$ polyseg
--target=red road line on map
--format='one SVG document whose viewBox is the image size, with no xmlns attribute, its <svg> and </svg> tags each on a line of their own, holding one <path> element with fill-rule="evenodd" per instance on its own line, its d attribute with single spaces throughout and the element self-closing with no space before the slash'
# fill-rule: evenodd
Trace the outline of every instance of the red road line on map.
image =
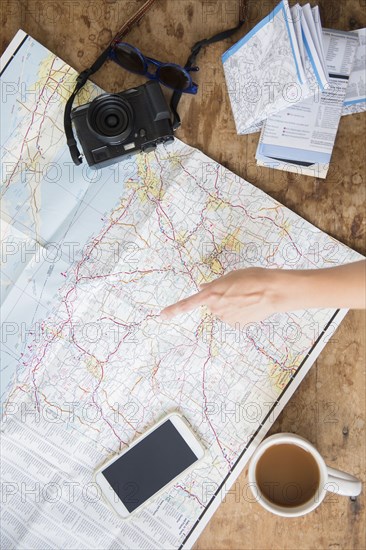
<svg viewBox="0 0 366 550">
<path fill-rule="evenodd" d="M 241 205 L 236 205 L 229 202 L 225 199 L 220 199 L 225 202 L 232 208 L 238 208 L 244 211 L 247 216 L 252 220 L 265 219 L 269 220 L 272 223 L 279 229 L 285 232 L 290 241 L 292 242 L 296 250 L 302 258 L 303 255 L 296 245 L 292 237 L 289 233 L 285 227 L 281 226 L 273 219 L 268 216 L 254 216 L 250 215 L 246 209 Z M 197 184 L 205 193 L 214 198 L 217 198 L 213 195 L 202 186 L 193 174 L 190 174 L 181 161 L 180 165 L 182 169 L 189 177 L 193 177 Z M 310 260 L 307 260 L 311 263 L 316 266 L 316 264 Z"/>
<path fill-rule="evenodd" d="M 206 360 L 203 366 L 202 386 L 202 390 L 204 399 L 204 412 L 207 420 L 209 424 L 217 442 L 223 455 L 223 456 L 231 468 L 231 464 L 227 457 L 225 452 L 224 451 L 220 441 L 214 428 L 207 414 L 207 398 L 205 390 L 205 369 L 208 362 L 211 358 L 210 354 L 209 356 Z"/>
<path fill-rule="evenodd" d="M 79 279 L 79 273 L 80 269 L 86 260 L 87 260 L 91 253 L 95 248 L 101 241 L 114 225 L 116 225 L 123 217 L 126 213 L 129 207 L 135 196 L 136 192 L 134 191 L 129 199 L 127 204 L 118 218 L 110 223 L 102 232 L 98 238 L 94 239 L 90 245 L 90 248 L 87 248 L 86 252 L 77 264 L 75 270 L 76 284 Z"/>
<path fill-rule="evenodd" d="M 141 270 L 143 271 L 137 270 L 128 272 L 124 271 L 110 273 L 108 274 L 87 276 L 83 276 L 78 279 L 78 283 L 84 279 L 89 280 L 102 279 L 106 279 L 110 277 L 121 275 L 132 275 L 136 274 L 143 275 L 147 274 L 156 273 L 168 272 L 171 270 L 163 269 L 153 269 L 149 270 Z M 131 282 L 134 280 L 130 281 Z"/>
<path fill-rule="evenodd" d="M 54 64 L 56 57 L 54 57 L 49 69 L 49 72 L 44 84 L 39 95 L 34 111 L 32 113 L 31 121 L 26 133 L 22 142 L 19 158 L 15 165 L 15 166 L 9 177 L 8 181 L 5 185 L 5 190 L 8 188 L 15 173 L 15 172 L 19 165 L 27 138 L 29 132 L 33 124 L 35 115 L 39 113 L 37 113 L 38 106 L 41 100 L 42 95 L 46 86 L 49 76 Z"/>
<path fill-rule="evenodd" d="M 189 491 L 181 485 L 176 485 L 175 487 L 180 489 L 187 493 L 189 496 L 197 500 L 201 507 L 202 506 L 204 509 L 204 505 L 197 496 Z"/>
<path fill-rule="evenodd" d="M 47 85 L 50 80 L 54 82 L 55 82 L 56 85 L 49 97 L 44 107 L 44 114 L 42 118 L 41 123 L 39 127 L 36 144 L 37 149 L 39 147 L 38 143 L 40 138 L 42 126 L 46 117 L 46 111 L 52 97 L 54 96 L 58 89 L 61 85 L 65 77 L 69 72 L 71 68 L 72 67 L 68 67 L 64 73 L 64 76 L 58 81 L 57 81 L 49 74 L 46 81 L 45 86 Z M 61 67 L 60 72 L 62 69 Z"/>
</svg>

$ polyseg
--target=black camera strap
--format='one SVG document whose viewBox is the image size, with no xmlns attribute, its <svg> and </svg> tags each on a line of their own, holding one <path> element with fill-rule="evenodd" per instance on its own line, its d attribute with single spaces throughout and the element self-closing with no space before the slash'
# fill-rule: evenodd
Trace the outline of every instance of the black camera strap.
<svg viewBox="0 0 366 550">
<path fill-rule="evenodd" d="M 203 47 L 223 40 L 231 36 L 244 24 L 244 20 L 240 20 L 239 24 L 235 27 L 222 32 L 215 35 L 208 39 L 204 39 L 195 43 L 191 49 L 191 53 L 185 65 L 185 69 L 190 69 L 195 65 L 197 57 Z M 171 110 L 173 114 L 173 129 L 175 130 L 179 128 L 181 124 L 181 121 L 177 109 L 180 100 L 184 92 L 175 91 L 171 99 L 170 106 Z"/>
<path fill-rule="evenodd" d="M 85 84 L 90 76 L 99 70 L 99 69 L 108 58 L 109 46 L 100 56 L 90 68 L 85 70 L 79 74 L 76 80 L 76 85 L 66 104 L 64 114 L 64 126 L 67 142 L 73 162 L 79 166 L 82 162 L 82 156 L 77 146 L 72 127 L 71 116 L 72 105 L 75 98 L 78 93 Z"/>
<path fill-rule="evenodd" d="M 147 0 L 127 22 L 122 27 L 108 46 L 96 60 L 91 67 L 81 72 L 76 79 L 76 84 L 74 89 L 66 104 L 64 114 L 64 126 L 67 142 L 73 162 L 77 165 L 82 164 L 82 156 L 77 146 L 72 127 L 71 114 L 73 102 L 76 96 L 85 84 L 91 75 L 97 72 L 108 58 L 110 47 L 114 41 L 122 39 L 131 29 L 135 25 L 139 22 L 156 1 L 157 0 Z"/>
<path fill-rule="evenodd" d="M 81 72 L 76 79 L 76 84 L 74 89 L 66 104 L 64 114 L 64 126 L 67 142 L 73 162 L 77 165 L 82 164 L 82 156 L 77 146 L 72 127 L 71 114 L 73 102 L 76 96 L 85 84 L 91 75 L 97 72 L 108 58 L 110 48 L 110 44 L 97 59 L 91 67 Z M 203 47 L 225 39 L 232 35 L 243 25 L 244 21 L 242 19 L 236 27 L 217 34 L 208 39 L 204 39 L 195 43 L 191 50 L 191 53 L 185 66 L 186 69 L 192 68 L 200 51 Z M 172 126 L 174 131 L 181 126 L 181 121 L 177 111 L 178 105 L 183 93 L 175 91 L 172 96 L 170 106 L 173 116 Z M 133 24 L 144 15 L 146 8 L 134 18 Z M 117 36 L 119 38 L 127 33 L 131 26 L 128 26 L 124 33 L 120 32 Z M 145 3 L 151 5 L 154 0 L 151 0 Z"/>
</svg>

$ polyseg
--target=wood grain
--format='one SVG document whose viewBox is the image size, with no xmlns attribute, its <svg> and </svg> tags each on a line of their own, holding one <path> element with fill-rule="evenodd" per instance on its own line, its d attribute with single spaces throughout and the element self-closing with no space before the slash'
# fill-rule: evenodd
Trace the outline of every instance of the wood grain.
<svg viewBox="0 0 366 550">
<path fill-rule="evenodd" d="M 129 36 L 128 40 L 150 55 L 162 60 L 184 63 L 194 42 L 237 23 L 239 14 L 247 19 L 244 27 L 237 36 L 203 50 L 198 62 L 201 68 L 197 77 L 200 87 L 199 95 L 184 97 L 180 107 L 183 124 L 177 136 L 196 147 L 277 199 L 315 225 L 365 255 L 365 161 L 364 142 L 366 114 L 359 114 L 342 118 L 327 180 L 322 180 L 256 167 L 254 158 L 259 135 L 243 136 L 236 135 L 226 89 L 220 55 L 233 43 L 248 31 L 275 6 L 276 1 L 238 0 L 159 0 Z M 302 435 L 315 444 L 329 465 L 344 469 L 365 480 L 365 313 L 351 312 L 326 347 L 297 392 L 273 426 L 271 432 L 288 431 Z M 360 549 L 365 548 L 365 494 L 353 502 L 349 498 L 330 495 L 315 512 L 302 518 L 286 520 L 269 514 L 243 496 L 248 474 L 244 470 L 235 489 L 221 506 L 196 544 L 196 550 L 221 549 Z M 1 0 L 2 52 L 19 28 L 23 29 L 78 70 L 86 69 L 127 19 L 145 0 L 54 1 L 18 0 Z M 366 26 L 366 0 L 318 0 L 324 27 L 351 30 Z M 118 91 L 143 82 L 141 78 L 122 71 L 111 63 L 96 74 L 94 80 L 107 91 Z"/>
</svg>

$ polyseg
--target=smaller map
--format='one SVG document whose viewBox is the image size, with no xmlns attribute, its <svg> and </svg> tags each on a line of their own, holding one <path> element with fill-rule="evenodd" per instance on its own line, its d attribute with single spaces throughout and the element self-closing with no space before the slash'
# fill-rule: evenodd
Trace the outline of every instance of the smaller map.
<svg viewBox="0 0 366 550">
<path fill-rule="evenodd" d="M 238 42 L 222 55 L 222 59 L 228 91 L 238 134 L 252 131 L 251 127 L 259 124 L 270 115 L 286 107 L 289 102 L 293 103 L 307 97 L 313 93 L 308 85 L 298 46 L 290 9 L 287 0 L 282 0 L 272 12 Z"/>
</svg>

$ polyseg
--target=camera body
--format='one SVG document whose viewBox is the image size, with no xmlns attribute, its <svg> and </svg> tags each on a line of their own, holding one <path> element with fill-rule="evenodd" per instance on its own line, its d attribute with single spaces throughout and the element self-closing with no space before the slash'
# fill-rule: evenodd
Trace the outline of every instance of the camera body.
<svg viewBox="0 0 366 550">
<path fill-rule="evenodd" d="M 72 110 L 71 117 L 80 143 L 89 166 L 93 169 L 99 169 L 110 165 L 136 153 L 153 151 L 159 143 L 166 143 L 174 140 L 170 109 L 166 101 L 159 84 L 152 80 L 140 86 L 115 94 L 102 94 L 91 102 L 80 106 Z"/>
</svg>

